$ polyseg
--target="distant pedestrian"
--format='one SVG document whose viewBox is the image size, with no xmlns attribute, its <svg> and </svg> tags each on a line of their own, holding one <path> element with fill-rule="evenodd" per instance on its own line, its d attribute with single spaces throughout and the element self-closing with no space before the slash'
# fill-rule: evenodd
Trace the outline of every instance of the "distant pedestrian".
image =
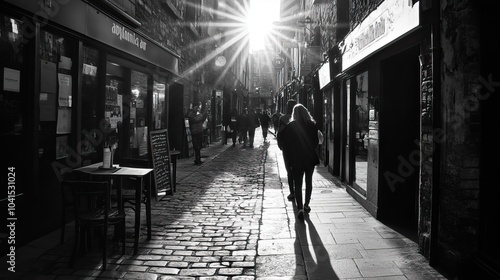
<svg viewBox="0 0 500 280">
<path fill-rule="evenodd" d="M 316 148 L 318 144 L 318 128 L 315 121 L 307 110 L 301 103 L 294 106 L 291 120 L 280 133 L 278 136 L 282 142 L 283 150 L 289 157 L 289 161 L 293 176 L 295 185 L 295 199 L 297 207 L 299 220 L 304 218 L 304 212 L 309 213 L 310 209 L 309 204 L 311 199 L 312 189 L 312 177 L 315 165 L 319 164 L 319 159 L 316 152 Z M 305 176 L 306 189 L 304 205 L 302 199 L 302 182 Z"/>
<path fill-rule="evenodd" d="M 281 116 L 281 114 L 277 111 L 272 115 L 271 120 L 272 122 L 275 135 L 277 135 L 278 131 L 279 124 L 279 120 Z"/>
<path fill-rule="evenodd" d="M 194 164 L 198 165 L 202 164 L 201 157 L 201 150 L 203 142 L 203 133 L 204 131 L 203 124 L 207 118 L 207 114 L 204 109 L 202 111 L 199 106 L 194 106 L 192 110 L 189 115 L 189 122 L 191 131 L 192 141 L 195 157 Z"/>
<path fill-rule="evenodd" d="M 248 111 L 245 107 L 239 117 L 238 125 L 239 137 L 239 143 L 243 143 L 243 147 L 246 147 L 248 140 L 248 131 L 250 124 L 249 118 L 248 115 Z"/>
<path fill-rule="evenodd" d="M 266 110 L 263 111 L 265 112 L 260 113 L 259 116 L 259 120 L 262 131 L 262 134 L 264 141 L 267 141 L 267 137 L 270 121 L 271 123 L 271 118 Z"/>
<path fill-rule="evenodd" d="M 252 148 L 254 147 L 254 143 L 255 133 L 256 128 L 260 126 L 259 119 L 257 114 L 255 111 L 255 109 L 251 108 L 248 112 L 248 118 L 249 122 L 248 129 L 248 133 L 249 147 Z"/>
<path fill-rule="evenodd" d="M 290 99 L 287 103 L 287 108 L 286 114 L 279 118 L 279 123 L 277 135 L 277 140 L 279 148 L 284 151 L 281 153 L 283 154 L 284 164 L 286 169 L 289 188 L 290 194 L 287 196 L 288 200 L 293 200 L 295 195 L 294 186 L 294 181 L 289 162 L 289 157 L 283 149 L 283 145 L 280 139 L 279 135 L 288 123 L 291 117 L 292 112 L 294 107 L 297 103 L 295 99 Z"/>
<path fill-rule="evenodd" d="M 235 147 L 237 135 L 238 133 L 238 122 L 239 116 L 238 112 L 236 108 L 233 108 L 230 114 L 230 117 L 228 125 L 226 127 L 226 135 L 230 135 L 230 136 L 232 139 L 232 147 Z M 226 145 L 227 143 L 227 137 L 226 139 Z"/>
</svg>

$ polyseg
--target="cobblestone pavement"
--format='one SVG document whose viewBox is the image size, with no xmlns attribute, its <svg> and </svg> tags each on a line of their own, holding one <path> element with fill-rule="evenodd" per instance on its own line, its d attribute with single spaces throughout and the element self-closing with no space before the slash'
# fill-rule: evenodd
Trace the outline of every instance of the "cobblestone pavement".
<svg viewBox="0 0 500 280">
<path fill-rule="evenodd" d="M 202 150 L 204 164 L 195 166 L 192 159 L 180 159 L 178 163 L 176 193 L 159 198 L 152 206 L 152 240 L 145 240 L 145 228 L 142 229 L 138 254 L 132 255 L 133 215 L 127 215 L 127 246 L 125 255 L 120 254 L 120 248 L 110 248 L 107 271 L 101 271 L 101 257 L 98 246 L 78 257 L 75 267 L 69 269 L 68 264 L 72 242 L 71 233 L 63 244 L 59 244 L 59 231 L 54 232 L 18 250 L 17 273 L 11 274 L 0 273 L 0 278 L 13 279 L 127 279 L 235 280 L 378 279 L 446 279 L 427 264 L 425 258 L 417 252 L 416 244 L 375 219 L 348 194 L 339 182 L 334 179 L 322 165 L 317 166 L 313 179 L 312 211 L 303 222 L 297 221 L 293 204 L 285 199 L 288 193 L 281 154 L 272 135 L 264 142 L 259 128 L 256 133 L 255 148 L 231 147 L 230 139 L 228 145 L 214 143 Z M 73 229 L 67 228 L 69 234 Z"/>
</svg>

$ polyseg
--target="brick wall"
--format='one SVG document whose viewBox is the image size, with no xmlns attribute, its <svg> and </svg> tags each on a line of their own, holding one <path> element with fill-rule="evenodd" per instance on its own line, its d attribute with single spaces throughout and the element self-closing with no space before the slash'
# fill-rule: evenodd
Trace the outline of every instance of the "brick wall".
<svg viewBox="0 0 500 280">
<path fill-rule="evenodd" d="M 204 31 L 199 37 L 193 33 L 189 28 L 185 26 L 187 20 L 176 18 L 166 6 L 162 5 L 160 1 L 138 1 L 136 5 L 136 17 L 141 23 L 140 31 L 153 39 L 165 47 L 171 50 L 182 57 L 179 62 L 179 72 L 182 73 L 192 65 L 201 60 L 202 57 L 205 56 L 205 44 L 196 44 L 194 43 L 207 35 Z M 201 21 L 208 17 L 206 10 L 203 11 Z M 194 75 L 193 80 L 198 79 Z M 201 75 L 199 72 L 197 75 Z"/>
<path fill-rule="evenodd" d="M 452 1 L 452 3 L 441 2 L 441 42 L 443 54 L 441 68 L 442 75 L 441 90 L 443 103 L 442 112 L 443 127 L 446 132 L 446 138 L 443 144 L 443 149 L 441 170 L 440 199 L 439 252 L 444 258 L 445 263 L 453 270 L 472 252 L 477 251 L 477 237 L 479 213 L 479 144 L 480 136 L 474 120 L 478 118 L 479 101 L 475 97 L 480 87 L 477 79 L 479 75 L 479 26 L 476 20 L 475 11 L 470 8 L 470 1 Z"/>
</svg>

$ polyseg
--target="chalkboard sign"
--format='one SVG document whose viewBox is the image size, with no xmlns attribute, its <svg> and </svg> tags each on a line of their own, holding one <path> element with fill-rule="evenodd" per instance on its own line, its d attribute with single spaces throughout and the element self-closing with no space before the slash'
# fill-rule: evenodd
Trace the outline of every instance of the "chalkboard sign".
<svg viewBox="0 0 500 280">
<path fill-rule="evenodd" d="M 171 169 L 170 160 L 171 160 L 167 129 L 150 131 L 150 136 L 151 154 L 154 171 L 155 186 L 155 190 L 156 195 L 161 195 L 169 193 L 172 194 L 173 192 L 172 186 L 173 186 Z"/>
<path fill-rule="evenodd" d="M 192 142 L 192 137 L 190 127 L 189 120 L 190 119 L 186 118 L 184 123 L 185 123 L 186 134 L 188 146 L 188 156 L 190 157 L 194 155 L 194 150 Z"/>
</svg>

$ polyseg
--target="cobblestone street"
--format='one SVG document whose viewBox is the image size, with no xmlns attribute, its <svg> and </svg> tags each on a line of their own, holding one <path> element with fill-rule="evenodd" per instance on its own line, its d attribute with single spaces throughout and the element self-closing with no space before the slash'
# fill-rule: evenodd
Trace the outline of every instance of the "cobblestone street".
<svg viewBox="0 0 500 280">
<path fill-rule="evenodd" d="M 97 245 L 77 258 L 75 268 L 69 268 L 68 263 L 73 242 L 73 232 L 72 223 L 68 224 L 66 241 L 59 245 L 60 231 L 56 231 L 18 250 L 18 263 L 16 273 L 2 274 L 3 279 L 128 279 L 240 280 L 374 279 L 447 279 L 427 264 L 414 242 L 376 220 L 346 192 L 341 183 L 335 180 L 322 164 L 317 166 L 313 179 L 312 211 L 303 222 L 297 220 L 292 202 L 287 200 L 288 191 L 282 158 L 274 137 L 264 142 L 259 128 L 256 133 L 255 148 L 242 148 L 241 143 L 233 147 L 216 142 L 202 150 L 204 164 L 195 166 L 191 158 L 179 160 L 177 168 L 177 186 L 174 194 L 159 197 L 152 206 L 152 240 L 146 240 L 145 216 L 141 217 L 142 227 L 138 254 L 133 255 L 133 215 L 127 215 L 127 243 L 126 254 L 122 255 L 119 247 L 115 246 L 109 250 L 107 271 L 102 271 L 101 255 Z"/>
</svg>

